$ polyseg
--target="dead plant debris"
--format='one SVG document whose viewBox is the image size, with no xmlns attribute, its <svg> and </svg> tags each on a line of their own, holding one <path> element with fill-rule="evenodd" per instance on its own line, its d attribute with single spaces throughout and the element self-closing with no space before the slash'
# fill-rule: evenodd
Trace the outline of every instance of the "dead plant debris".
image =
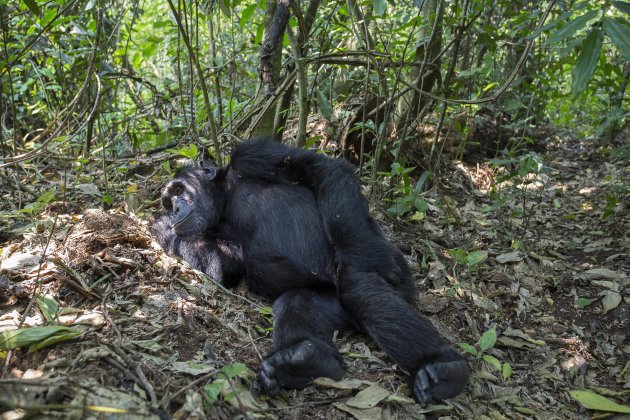
<svg viewBox="0 0 630 420">
<path fill-rule="evenodd" d="M 357 333 L 336 338 L 348 366 L 342 382 L 320 379 L 303 391 L 285 391 L 275 400 L 259 396 L 254 377 L 261 357 L 271 349 L 269 303 L 241 288 L 231 292 L 160 251 L 152 242 L 144 220 L 117 211 L 89 210 L 64 214 L 71 206 L 52 205 L 39 215 L 3 224 L 0 273 L 0 332 L 36 327 L 20 338 L 20 347 L 0 352 L 5 367 L 0 385 L 0 407 L 17 415 L 27 412 L 49 417 L 121 415 L 125 418 L 343 418 L 376 419 L 440 417 L 467 418 L 586 418 L 595 413 L 628 413 L 630 400 L 630 226 L 628 200 L 612 206 L 607 198 L 620 185 L 628 190 L 629 171 L 622 163 L 605 163 L 594 149 L 575 149 L 571 143 L 557 143 L 546 170 L 523 178 L 520 186 L 504 180 L 488 165 L 458 163 L 450 167 L 455 176 L 447 177 L 426 196 L 428 209 L 423 219 L 399 221 L 391 230 L 395 241 L 402 244 L 417 278 L 420 310 L 430 317 L 444 336 L 467 353 L 475 374 L 465 392 L 451 401 L 424 409 L 412 402 L 404 377 L 369 339 Z M 29 353 L 27 343 L 39 348 Z M 155 184 L 140 187 L 156 191 Z"/>
</svg>

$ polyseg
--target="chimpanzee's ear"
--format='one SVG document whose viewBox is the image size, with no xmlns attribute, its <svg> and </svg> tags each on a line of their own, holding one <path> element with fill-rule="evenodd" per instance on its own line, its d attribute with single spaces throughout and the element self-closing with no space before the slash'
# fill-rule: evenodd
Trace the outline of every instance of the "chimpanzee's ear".
<svg viewBox="0 0 630 420">
<path fill-rule="evenodd" d="M 213 157 L 209 154 L 207 149 L 204 147 L 200 152 L 198 156 L 199 161 L 199 165 L 203 171 L 206 176 L 206 179 L 210 181 L 214 180 L 217 176 L 219 170 Z"/>
<path fill-rule="evenodd" d="M 207 167 L 202 167 L 202 168 L 207 179 L 211 181 L 215 179 L 218 173 L 218 168 L 215 166 L 209 166 Z"/>
</svg>

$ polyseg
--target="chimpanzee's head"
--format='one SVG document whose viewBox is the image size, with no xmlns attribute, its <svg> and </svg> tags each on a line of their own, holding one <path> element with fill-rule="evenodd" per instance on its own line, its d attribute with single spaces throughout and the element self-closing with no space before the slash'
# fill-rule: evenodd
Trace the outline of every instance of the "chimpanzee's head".
<svg viewBox="0 0 630 420">
<path fill-rule="evenodd" d="M 204 167 L 197 165 L 191 165 L 178 170 L 173 180 L 166 185 L 161 197 L 163 207 L 171 214 L 171 222 L 173 233 L 181 237 L 198 235 L 216 226 L 221 218 L 225 203 L 225 195 L 220 180 L 221 172 L 216 166 Z"/>
</svg>

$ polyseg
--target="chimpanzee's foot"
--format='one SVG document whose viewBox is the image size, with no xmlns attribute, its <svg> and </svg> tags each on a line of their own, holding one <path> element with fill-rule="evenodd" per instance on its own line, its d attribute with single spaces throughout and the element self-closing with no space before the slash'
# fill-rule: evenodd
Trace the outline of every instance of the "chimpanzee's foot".
<svg viewBox="0 0 630 420">
<path fill-rule="evenodd" d="M 311 383 L 314 378 L 321 377 L 328 377 L 335 380 L 340 380 L 343 374 L 343 364 L 339 354 L 332 346 L 325 342 L 317 339 L 307 339 L 290 347 L 278 350 L 263 361 L 258 375 L 258 379 L 264 393 L 270 396 L 276 396 L 282 388 L 303 389 Z"/>
<path fill-rule="evenodd" d="M 425 365 L 419 370 L 413 379 L 413 393 L 415 398 L 422 406 L 426 406 L 427 404 L 436 403 L 459 394 L 465 387 L 468 381 L 470 374 L 470 370 L 467 364 L 464 360 L 456 360 L 445 362 L 436 362 Z"/>
</svg>

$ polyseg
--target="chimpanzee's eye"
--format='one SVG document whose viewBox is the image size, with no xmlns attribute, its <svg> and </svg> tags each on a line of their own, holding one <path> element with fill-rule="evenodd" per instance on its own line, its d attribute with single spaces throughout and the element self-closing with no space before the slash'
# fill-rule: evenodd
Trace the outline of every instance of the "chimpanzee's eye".
<svg viewBox="0 0 630 420">
<path fill-rule="evenodd" d="M 172 187 L 172 195 L 177 196 L 179 196 L 183 194 L 184 192 L 184 187 L 181 185 L 177 185 Z"/>
</svg>

